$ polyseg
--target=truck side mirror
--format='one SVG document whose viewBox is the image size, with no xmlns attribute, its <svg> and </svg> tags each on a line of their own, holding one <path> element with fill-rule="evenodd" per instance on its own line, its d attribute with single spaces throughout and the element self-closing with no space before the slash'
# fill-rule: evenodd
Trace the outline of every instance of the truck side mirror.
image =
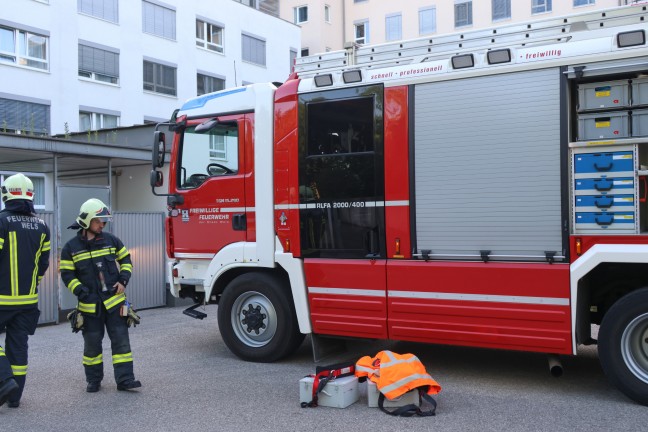
<svg viewBox="0 0 648 432">
<path fill-rule="evenodd" d="M 159 171 L 153 169 L 150 173 L 150 184 L 152 188 L 154 188 L 159 187 L 163 185 L 163 173 Z"/>
<path fill-rule="evenodd" d="M 166 138 L 164 132 L 160 131 L 155 131 L 154 134 L 153 152 L 152 157 L 152 169 L 164 167 L 166 149 L 165 142 Z"/>
</svg>

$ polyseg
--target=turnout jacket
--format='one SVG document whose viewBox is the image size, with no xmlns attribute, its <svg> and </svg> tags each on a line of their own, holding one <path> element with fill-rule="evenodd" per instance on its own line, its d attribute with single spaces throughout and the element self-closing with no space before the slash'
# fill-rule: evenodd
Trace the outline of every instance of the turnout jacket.
<svg viewBox="0 0 648 432">
<path fill-rule="evenodd" d="M 115 283 L 120 282 L 125 286 L 127 285 L 132 273 L 132 266 L 130 254 L 119 238 L 107 232 L 103 232 L 88 241 L 82 234 L 84 230 L 79 230 L 75 238 L 68 241 L 61 251 L 60 272 L 62 280 L 70 291 L 77 296 L 79 301 L 78 308 L 81 312 L 88 314 L 94 314 L 98 312 L 97 306 L 101 301 L 108 312 L 114 312 L 127 299 L 124 293 L 116 294 Z"/>
<path fill-rule="evenodd" d="M 38 299 L 38 286 L 49 265 L 50 245 L 50 232 L 45 222 L 33 214 L 12 211 L 6 209 L 0 212 L 0 310 L 13 309 L 23 309 L 37 307 Z"/>
</svg>

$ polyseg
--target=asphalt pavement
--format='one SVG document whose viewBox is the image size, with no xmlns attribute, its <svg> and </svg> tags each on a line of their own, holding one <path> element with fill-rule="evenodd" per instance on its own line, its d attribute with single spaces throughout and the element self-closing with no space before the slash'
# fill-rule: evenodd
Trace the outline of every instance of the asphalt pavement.
<svg viewBox="0 0 648 432">
<path fill-rule="evenodd" d="M 541 354 L 407 343 L 367 342 L 347 343 L 347 351 L 328 358 L 326 363 L 357 359 L 388 348 L 396 352 L 417 354 L 444 390 L 437 396 L 437 415 L 433 417 L 395 418 L 367 406 L 366 397 L 344 409 L 322 407 L 301 409 L 299 402 L 299 380 L 315 370 L 308 336 L 296 353 L 283 361 L 267 364 L 243 362 L 228 351 L 218 332 L 216 316 L 217 305 L 204 308 L 209 317 L 201 321 L 182 315 L 182 307 L 153 309 L 140 312 L 143 324 L 130 330 L 136 377 L 144 386 L 137 392 L 118 392 L 112 376 L 112 365 L 105 364 L 105 378 L 100 393 L 85 393 L 85 380 L 82 368 L 82 336 L 72 333 L 67 323 L 40 327 L 30 341 L 28 383 L 19 408 L 0 407 L 0 431 L 49 431 L 58 432 L 93 431 L 128 432 L 151 431 L 343 431 L 394 432 L 409 429 L 428 431 L 645 431 L 648 423 L 648 408 L 636 404 L 611 387 L 600 368 L 595 347 L 584 347 L 578 356 L 561 357 L 565 373 L 559 379 L 550 376 L 546 356 Z M 104 358 L 111 358 L 107 336 L 104 345 Z"/>
</svg>

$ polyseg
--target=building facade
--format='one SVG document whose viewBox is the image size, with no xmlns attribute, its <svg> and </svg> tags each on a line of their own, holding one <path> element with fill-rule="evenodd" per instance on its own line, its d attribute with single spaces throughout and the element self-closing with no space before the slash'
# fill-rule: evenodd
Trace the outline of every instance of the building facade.
<svg viewBox="0 0 648 432">
<path fill-rule="evenodd" d="M 394 2 L 383 0 L 281 0 L 280 5 L 280 17 L 302 27 L 302 43 L 300 50 L 302 56 L 343 49 L 351 44 L 379 44 L 404 39 L 411 39 L 479 29 L 562 16 L 583 12 L 610 8 L 630 4 L 647 4 L 647 0 L 409 0 L 401 2 Z"/>
<path fill-rule="evenodd" d="M 253 82 L 285 80 L 300 44 L 300 28 L 271 14 L 277 10 L 276 1 L 236 0 L 71 0 L 61 1 L 39 0 L 16 0 L 10 7 L 3 7 L 0 17 L 0 131 L 49 135 L 113 128 L 164 120 L 187 99 L 203 93 Z"/>
</svg>

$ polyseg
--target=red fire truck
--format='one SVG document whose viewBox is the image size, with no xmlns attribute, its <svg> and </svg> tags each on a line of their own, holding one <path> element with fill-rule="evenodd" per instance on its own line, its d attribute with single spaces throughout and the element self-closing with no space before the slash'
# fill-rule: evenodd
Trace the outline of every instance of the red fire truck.
<svg viewBox="0 0 648 432">
<path fill-rule="evenodd" d="M 294 72 L 285 83 L 254 84 L 203 95 L 186 102 L 167 124 L 173 132 L 167 193 L 155 192 L 163 183 L 164 133 L 156 130 L 151 181 L 154 193 L 167 196 L 166 232 L 169 282 L 173 295 L 196 300 L 185 313 L 202 319 L 198 306 L 218 303 L 218 327 L 227 346 L 243 360 L 271 362 L 290 354 L 309 333 L 316 348 L 327 337 L 386 339 L 528 351 L 558 355 L 576 355 L 578 346 L 597 343 L 603 371 L 623 393 L 642 404 L 648 404 L 648 88 L 647 6 L 643 5 L 464 33 L 360 47 L 297 59 Z"/>
</svg>

